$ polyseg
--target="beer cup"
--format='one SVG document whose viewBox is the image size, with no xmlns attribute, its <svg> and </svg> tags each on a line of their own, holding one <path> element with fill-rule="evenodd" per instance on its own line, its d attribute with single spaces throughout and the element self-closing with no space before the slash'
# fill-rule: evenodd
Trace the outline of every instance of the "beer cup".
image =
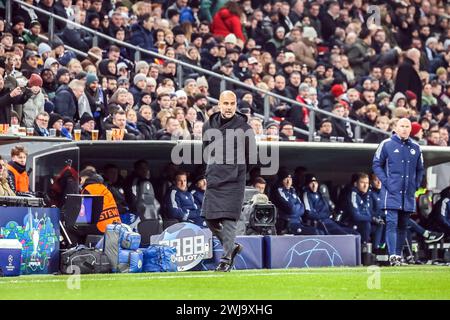
<svg viewBox="0 0 450 320">
<path fill-rule="evenodd" d="M 92 130 L 91 135 L 93 136 L 91 137 L 93 141 L 99 140 L 98 139 L 99 131 L 97 130 Z"/>
<path fill-rule="evenodd" d="M 80 141 L 81 139 L 81 129 L 74 129 L 74 140 L 76 141 Z"/>
<path fill-rule="evenodd" d="M 106 139 L 107 141 L 111 141 L 112 139 L 112 130 L 106 130 Z"/>
</svg>

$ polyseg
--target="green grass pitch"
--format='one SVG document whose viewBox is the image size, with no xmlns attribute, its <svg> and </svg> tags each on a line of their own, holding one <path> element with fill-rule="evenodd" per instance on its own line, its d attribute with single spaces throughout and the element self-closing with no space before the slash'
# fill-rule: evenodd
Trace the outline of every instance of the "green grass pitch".
<svg viewBox="0 0 450 320">
<path fill-rule="evenodd" d="M 0 299 L 162 299 L 181 300 L 198 299 L 202 300 L 253 299 L 266 299 L 270 300 L 283 299 L 440 299 L 450 299 L 450 266 L 408 266 L 394 268 L 384 267 L 373 270 L 365 267 L 349 268 L 317 268 L 305 269 L 233 271 L 229 273 L 201 272 L 120 274 L 84 275 L 78 279 L 67 276 L 24 276 L 12 278 L 0 278 Z"/>
</svg>

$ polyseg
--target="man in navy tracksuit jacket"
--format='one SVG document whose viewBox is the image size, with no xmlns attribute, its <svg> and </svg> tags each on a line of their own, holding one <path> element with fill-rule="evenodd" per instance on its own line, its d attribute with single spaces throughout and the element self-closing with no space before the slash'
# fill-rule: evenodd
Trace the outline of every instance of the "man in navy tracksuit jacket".
<svg viewBox="0 0 450 320">
<path fill-rule="evenodd" d="M 352 189 L 351 193 L 348 195 L 347 204 L 348 217 L 351 223 L 354 224 L 361 235 L 361 240 L 363 243 L 367 243 L 371 242 L 371 232 L 377 233 L 382 231 L 382 222 L 373 216 L 372 199 L 369 190 L 369 178 L 367 174 L 363 173 L 359 173 L 355 185 Z"/>
<path fill-rule="evenodd" d="M 194 186 L 191 191 L 191 193 L 194 199 L 194 201 L 198 208 L 201 209 L 203 204 L 203 200 L 206 188 L 207 183 L 204 175 L 198 175 L 193 181 Z"/>
<path fill-rule="evenodd" d="M 335 235 L 358 234 L 357 232 L 352 229 L 340 225 L 330 218 L 331 212 L 329 205 L 320 192 L 318 192 L 319 184 L 317 178 L 311 174 L 305 175 L 305 188 L 302 197 L 305 208 L 305 217 L 310 220 L 317 222 L 317 227 L 326 234 Z"/>
<path fill-rule="evenodd" d="M 380 249 L 385 243 L 385 221 L 386 219 L 385 210 L 382 209 L 381 192 L 381 182 L 373 172 L 371 175 L 371 184 L 369 192 L 371 198 L 373 223 L 381 226 L 373 235 L 373 240 L 372 244 L 374 249 Z"/>
<path fill-rule="evenodd" d="M 272 201 L 278 209 L 278 214 L 276 226 L 277 234 L 286 234 L 284 233 L 293 234 L 312 235 L 323 234 L 317 228 L 304 225 L 302 218 L 305 212 L 304 206 L 297 195 L 295 188 L 292 185 L 292 178 L 290 174 L 284 170 L 280 170 L 279 175 L 279 187 L 273 190 L 271 196 Z"/>
<path fill-rule="evenodd" d="M 170 190 L 166 196 L 166 205 L 168 218 L 177 220 L 180 222 L 190 222 L 202 227 L 204 227 L 204 219 L 200 216 L 201 210 L 195 203 L 194 197 L 187 189 L 187 173 L 181 172 L 176 174 L 175 181 L 175 186 Z"/>
<path fill-rule="evenodd" d="M 434 205 L 432 212 L 430 215 L 431 222 L 433 226 L 438 230 L 444 232 L 446 236 L 450 236 L 450 186 L 440 192 L 441 197 L 439 201 Z"/>
<path fill-rule="evenodd" d="M 420 146 L 409 137 L 411 130 L 411 123 L 408 119 L 404 118 L 397 122 L 396 130 L 392 137 L 385 140 L 380 144 L 373 159 L 373 171 L 381 181 L 382 185 L 381 195 L 382 205 L 382 209 L 386 210 L 386 238 L 391 265 L 401 265 L 401 253 L 406 236 L 406 230 L 410 214 L 416 211 L 415 191 L 419 188 L 424 172 L 423 158 Z"/>
</svg>

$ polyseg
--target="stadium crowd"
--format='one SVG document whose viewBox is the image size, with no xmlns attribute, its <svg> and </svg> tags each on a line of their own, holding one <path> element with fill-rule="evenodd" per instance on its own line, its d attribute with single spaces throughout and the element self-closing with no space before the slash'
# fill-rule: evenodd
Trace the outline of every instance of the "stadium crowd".
<svg viewBox="0 0 450 320">
<path fill-rule="evenodd" d="M 335 1 L 275 0 L 206 1 L 190 0 L 163 1 L 57 0 L 25 1 L 28 3 L 121 41 L 200 67 L 311 106 L 388 131 L 392 129 L 398 119 L 407 117 L 413 122 L 412 136 L 422 144 L 448 146 L 450 122 L 450 84 L 449 80 L 450 44 L 450 4 L 441 0 L 380 1 L 350 0 Z M 73 140 L 76 128 L 81 130 L 80 140 L 107 139 L 109 130 L 120 128 L 125 140 L 201 139 L 201 126 L 218 107 L 208 98 L 219 98 L 221 80 L 188 67 L 177 68 L 177 64 L 168 60 L 154 58 L 148 54 L 135 55 L 136 51 L 91 34 L 78 26 L 55 20 L 53 40 L 46 42 L 39 37 L 49 32 L 49 17 L 24 5 L 13 2 L 12 22 L 0 21 L 0 124 L 18 125 L 34 129 L 34 136 L 58 135 Z M 264 94 L 249 91 L 227 81 L 226 88 L 238 94 L 240 112 L 246 114 L 259 139 L 304 141 L 308 137 L 294 131 L 294 127 L 307 130 L 309 125 L 309 110 L 299 105 L 286 103 L 278 98 L 269 97 L 271 121 L 264 122 L 253 114 L 264 114 Z M 344 120 L 324 117 L 316 113 L 316 141 L 356 141 L 355 126 Z M 378 143 L 385 138 L 384 134 L 362 129 L 361 138 L 366 142 Z M 69 49 L 65 45 L 88 54 L 87 58 Z"/>
</svg>

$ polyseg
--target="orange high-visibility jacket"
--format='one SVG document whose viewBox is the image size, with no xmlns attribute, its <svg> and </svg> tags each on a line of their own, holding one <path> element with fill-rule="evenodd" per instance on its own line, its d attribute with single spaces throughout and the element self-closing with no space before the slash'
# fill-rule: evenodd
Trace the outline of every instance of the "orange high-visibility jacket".
<svg viewBox="0 0 450 320">
<path fill-rule="evenodd" d="M 104 233 L 108 224 L 113 224 L 114 222 L 121 223 L 121 221 L 118 209 L 116 203 L 112 194 L 103 184 L 100 183 L 88 184 L 82 191 L 81 194 L 87 194 L 103 196 L 103 206 L 101 214 L 97 224 L 97 228 L 99 231 Z"/>
<path fill-rule="evenodd" d="M 26 171 L 20 173 L 12 166 L 8 164 L 7 169 L 12 173 L 14 177 L 16 193 L 19 192 L 29 192 L 29 179 L 28 175 Z"/>
</svg>

